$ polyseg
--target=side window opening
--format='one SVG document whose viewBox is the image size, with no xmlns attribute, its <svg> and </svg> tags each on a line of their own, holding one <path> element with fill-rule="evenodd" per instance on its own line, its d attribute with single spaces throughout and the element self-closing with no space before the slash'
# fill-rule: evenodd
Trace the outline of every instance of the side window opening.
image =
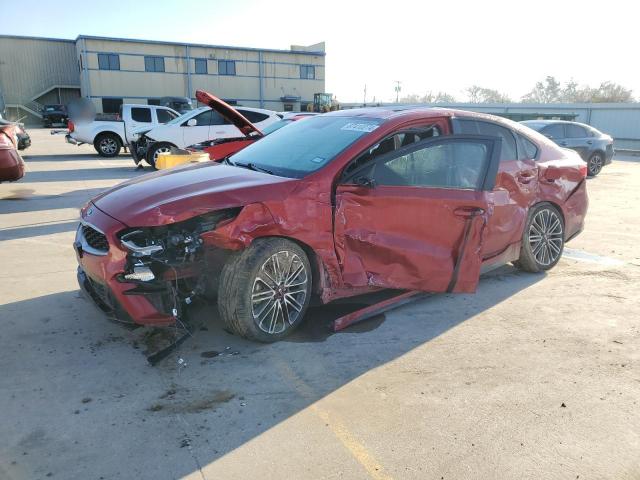
<svg viewBox="0 0 640 480">
<path fill-rule="evenodd" d="M 176 118 L 176 115 L 172 112 L 168 110 L 162 109 L 158 109 L 156 110 L 158 121 L 158 122 L 164 124 Z"/>
<path fill-rule="evenodd" d="M 151 109 L 143 107 L 132 107 L 131 110 L 131 116 L 133 121 L 144 123 L 152 123 L 151 113 Z"/>
<path fill-rule="evenodd" d="M 370 176 L 378 185 L 389 186 L 405 186 L 438 188 L 481 189 L 487 167 L 489 157 L 488 146 L 482 142 L 460 140 L 444 143 L 427 145 L 425 148 L 378 163 L 372 164 Z"/>
<path fill-rule="evenodd" d="M 518 158 L 515 137 L 511 130 L 503 126 L 486 121 L 460 118 L 457 123 L 460 131 L 456 133 L 492 136 L 500 138 L 502 142 L 500 157 L 500 162 L 515 160 Z"/>
<path fill-rule="evenodd" d="M 541 132 L 543 134 L 549 138 L 554 139 L 558 139 L 565 138 L 565 136 L 563 124 L 551 124 L 543 129 Z"/>
<path fill-rule="evenodd" d="M 357 168 L 383 155 L 423 140 L 441 135 L 440 128 L 436 125 L 432 125 L 422 128 L 418 128 L 396 133 L 382 140 L 368 149 L 349 164 L 343 172 L 342 177 L 344 179 Z"/>
<path fill-rule="evenodd" d="M 529 160 L 537 158 L 538 149 L 536 145 L 521 134 L 517 134 L 518 146 L 518 160 Z"/>
</svg>

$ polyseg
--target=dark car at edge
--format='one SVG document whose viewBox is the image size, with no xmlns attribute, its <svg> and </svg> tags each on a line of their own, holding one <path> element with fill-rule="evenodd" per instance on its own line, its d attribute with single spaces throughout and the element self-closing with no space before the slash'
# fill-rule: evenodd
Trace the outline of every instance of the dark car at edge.
<svg viewBox="0 0 640 480">
<path fill-rule="evenodd" d="M 591 126 L 576 122 L 553 120 L 529 120 L 520 123 L 539 132 L 549 138 L 562 147 L 573 149 L 579 153 L 588 166 L 588 175 L 592 177 L 598 175 L 604 166 L 610 164 L 614 155 L 613 138 L 609 135 L 603 133 Z"/>
</svg>

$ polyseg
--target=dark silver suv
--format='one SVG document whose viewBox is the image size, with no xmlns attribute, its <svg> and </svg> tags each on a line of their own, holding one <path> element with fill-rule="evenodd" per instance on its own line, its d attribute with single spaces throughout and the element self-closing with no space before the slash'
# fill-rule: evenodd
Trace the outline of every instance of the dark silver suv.
<svg viewBox="0 0 640 480">
<path fill-rule="evenodd" d="M 520 122 L 523 124 L 541 133 L 551 139 L 560 146 L 572 149 L 578 152 L 588 165 L 588 176 L 594 176 L 599 174 L 604 165 L 611 163 L 614 154 L 613 141 L 612 137 L 588 125 L 576 122 L 572 122 L 555 120 L 532 120 Z"/>
</svg>

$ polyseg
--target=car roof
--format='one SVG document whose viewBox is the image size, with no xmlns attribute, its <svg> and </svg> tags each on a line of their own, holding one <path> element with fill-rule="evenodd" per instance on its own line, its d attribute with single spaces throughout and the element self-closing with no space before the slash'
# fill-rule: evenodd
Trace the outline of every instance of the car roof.
<svg viewBox="0 0 640 480">
<path fill-rule="evenodd" d="M 399 105 L 397 106 L 371 107 L 336 111 L 323 114 L 324 115 L 329 115 L 355 117 L 377 119 L 388 121 L 394 120 L 401 124 L 403 120 L 416 120 L 432 118 L 451 117 L 449 118 L 458 117 L 475 118 L 485 120 L 504 125 L 506 127 L 520 131 L 524 128 L 517 122 L 498 116 L 486 113 L 458 109 L 435 107 L 430 107 L 418 105 Z"/>
<path fill-rule="evenodd" d="M 590 127 L 590 126 L 580 122 L 570 121 L 566 120 L 544 119 L 532 119 L 530 120 L 526 120 L 519 122 L 524 124 L 531 123 L 547 125 L 556 124 L 571 124 L 583 126 Z"/>
</svg>

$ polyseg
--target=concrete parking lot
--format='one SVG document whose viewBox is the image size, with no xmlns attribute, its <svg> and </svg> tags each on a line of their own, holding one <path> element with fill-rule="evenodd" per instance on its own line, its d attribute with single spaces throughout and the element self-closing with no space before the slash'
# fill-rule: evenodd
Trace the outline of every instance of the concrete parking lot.
<svg viewBox="0 0 640 480">
<path fill-rule="evenodd" d="M 203 325 L 174 353 L 152 368 L 143 353 L 153 346 L 155 333 L 144 329 L 128 330 L 107 321 L 79 292 L 75 277 L 76 263 L 72 246 L 79 206 L 102 189 L 138 174 L 129 156 L 102 160 L 89 146 L 75 147 L 45 130 L 32 130 L 33 147 L 26 151 L 27 175 L 21 182 L 0 185 L 0 479 L 127 479 L 366 478 L 473 479 L 638 479 L 640 473 L 640 157 L 619 157 L 589 184 L 590 208 L 585 232 L 571 243 L 559 265 L 547 274 L 525 274 L 508 265 L 483 277 L 476 295 L 434 295 L 338 333 L 330 334 L 326 323 L 366 300 L 313 309 L 310 320 L 291 339 L 270 345 L 251 343 L 223 332 L 214 306 L 200 306 L 196 312 Z"/>
</svg>

